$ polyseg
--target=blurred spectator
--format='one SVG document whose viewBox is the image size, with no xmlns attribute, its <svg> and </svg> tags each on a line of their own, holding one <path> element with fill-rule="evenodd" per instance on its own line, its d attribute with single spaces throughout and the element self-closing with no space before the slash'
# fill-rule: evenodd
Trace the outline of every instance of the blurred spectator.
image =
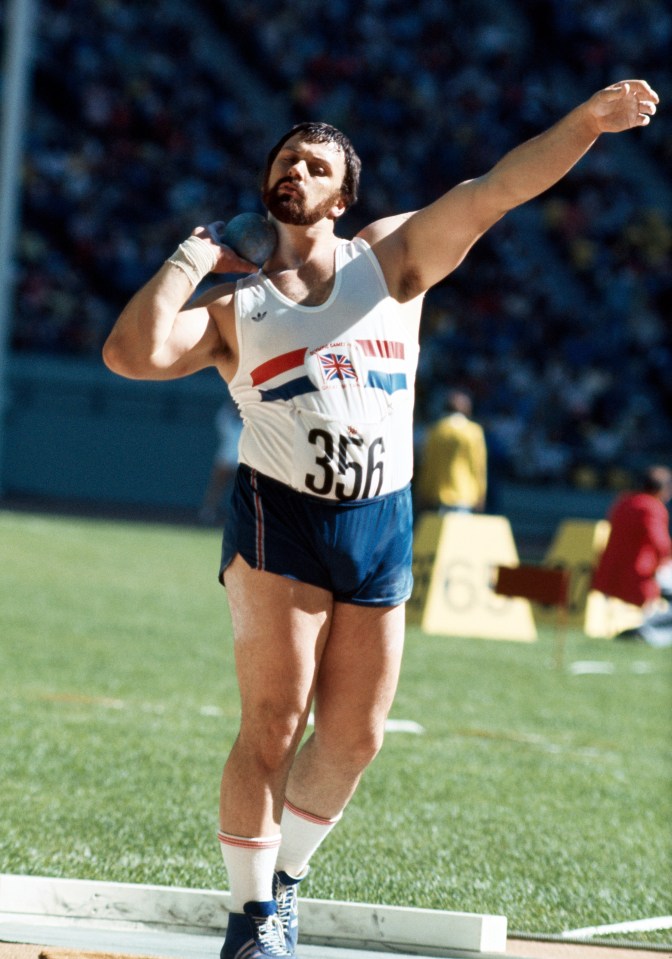
<svg viewBox="0 0 672 959">
<path fill-rule="evenodd" d="M 219 440 L 214 457 L 210 475 L 199 512 L 200 522 L 207 524 L 215 524 L 219 522 L 221 508 L 226 506 L 230 493 L 230 485 L 238 465 L 238 447 L 242 426 L 242 419 L 238 410 L 231 399 L 227 399 L 220 407 L 214 420 Z"/>
<path fill-rule="evenodd" d="M 657 646 L 672 644 L 672 611 L 667 603 L 667 610 L 660 610 L 661 577 L 666 584 L 668 599 L 672 599 L 669 580 L 672 573 L 672 547 L 669 528 L 669 514 L 666 504 L 672 497 L 672 470 L 662 466 L 648 468 L 634 492 L 621 495 L 609 514 L 610 534 L 593 579 L 593 588 L 605 594 L 642 608 L 645 620 L 637 630 L 629 630 L 620 636 L 630 638 L 640 637 Z"/>
<path fill-rule="evenodd" d="M 448 395 L 445 415 L 429 429 L 420 461 L 415 492 L 419 509 L 445 512 L 450 510 L 465 512 L 482 511 L 485 505 L 487 486 L 487 453 L 483 428 L 471 418 L 473 412 L 472 399 L 461 390 L 452 390 Z"/>
</svg>

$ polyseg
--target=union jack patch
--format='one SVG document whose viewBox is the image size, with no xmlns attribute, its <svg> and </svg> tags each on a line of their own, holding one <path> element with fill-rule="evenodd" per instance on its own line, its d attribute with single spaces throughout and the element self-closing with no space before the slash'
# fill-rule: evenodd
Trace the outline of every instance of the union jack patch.
<svg viewBox="0 0 672 959">
<path fill-rule="evenodd" d="M 345 354 L 329 353 L 324 354 L 319 354 L 321 368 L 327 382 L 352 380 L 357 381 L 357 375 L 350 359 Z"/>
</svg>

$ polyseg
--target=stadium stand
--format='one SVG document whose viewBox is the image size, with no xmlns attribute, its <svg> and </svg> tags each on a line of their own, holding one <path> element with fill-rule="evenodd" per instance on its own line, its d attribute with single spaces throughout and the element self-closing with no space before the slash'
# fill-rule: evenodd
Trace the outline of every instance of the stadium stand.
<svg viewBox="0 0 672 959">
<path fill-rule="evenodd" d="M 308 118 L 324 119 L 346 129 L 363 159 L 362 200 L 347 216 L 344 230 L 352 232 L 371 219 L 422 205 L 459 180 L 483 173 L 508 147 L 537 132 L 583 97 L 620 77 L 644 75 L 665 98 L 671 90 L 672 11 L 664 0 L 593 0 L 492 0 L 418 0 L 410 6 L 397 0 L 248 1 L 194 0 L 186 17 L 180 0 L 58 0 L 42 0 L 39 9 L 26 154 L 15 317 L 11 341 L 15 352 L 95 357 L 120 307 L 195 224 L 258 208 L 258 173 L 267 149 L 288 123 Z M 671 190 L 666 178 L 672 159 L 670 125 L 654 123 L 651 128 L 599 144 L 563 184 L 493 228 L 460 269 L 427 298 L 418 392 L 418 437 L 443 406 L 444 393 L 456 385 L 469 390 L 487 431 L 493 464 L 507 479 L 619 486 L 652 455 L 667 456 L 672 428 L 672 347 Z"/>
</svg>

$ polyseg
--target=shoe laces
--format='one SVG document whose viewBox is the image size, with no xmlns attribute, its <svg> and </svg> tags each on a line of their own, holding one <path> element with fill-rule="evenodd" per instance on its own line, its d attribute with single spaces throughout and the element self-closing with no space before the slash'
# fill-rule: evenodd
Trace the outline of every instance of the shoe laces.
<svg viewBox="0 0 672 959">
<path fill-rule="evenodd" d="M 274 897 L 277 904 L 278 916 L 281 921 L 283 928 L 287 928 L 292 916 L 296 914 L 297 892 L 296 884 L 284 885 L 276 873 L 274 877 L 275 882 Z"/>
<path fill-rule="evenodd" d="M 278 915 L 274 914 L 266 917 L 251 917 L 255 923 L 257 941 L 263 948 L 266 953 L 271 956 L 286 957 L 290 955 L 286 947 L 285 938 L 282 923 Z"/>
</svg>

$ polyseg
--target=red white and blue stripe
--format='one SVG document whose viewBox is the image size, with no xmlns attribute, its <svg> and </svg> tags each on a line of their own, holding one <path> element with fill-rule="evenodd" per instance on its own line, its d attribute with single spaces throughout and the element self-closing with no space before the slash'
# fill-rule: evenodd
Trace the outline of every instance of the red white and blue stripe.
<svg viewBox="0 0 672 959">
<path fill-rule="evenodd" d="M 319 391 L 320 387 L 305 373 L 308 348 L 299 348 L 279 355 L 266 361 L 251 371 L 252 385 L 259 390 L 262 401 L 289 400 L 298 396 Z M 377 340 L 356 340 L 353 345 L 367 360 L 364 382 L 365 387 L 381 390 L 389 394 L 408 388 L 406 373 L 397 369 L 405 357 L 405 347 L 402 341 Z M 343 343 L 326 346 L 317 352 L 320 367 L 326 385 L 339 384 L 344 387 L 361 385 L 362 380 L 348 351 L 342 349 Z"/>
</svg>

